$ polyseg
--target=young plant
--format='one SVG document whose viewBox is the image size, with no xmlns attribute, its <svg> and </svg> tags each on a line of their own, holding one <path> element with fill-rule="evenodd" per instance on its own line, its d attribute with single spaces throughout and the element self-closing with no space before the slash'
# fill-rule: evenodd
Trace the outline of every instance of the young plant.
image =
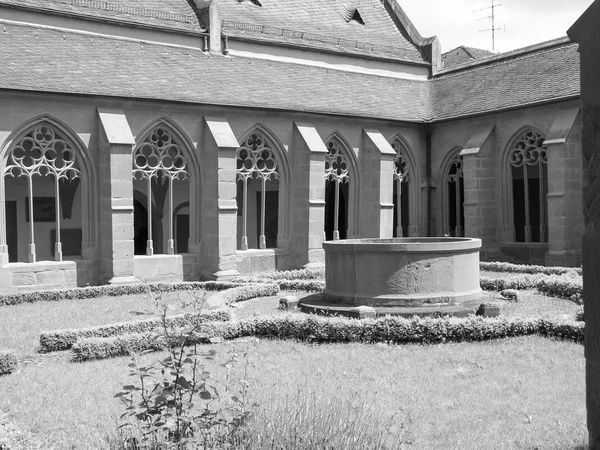
<svg viewBox="0 0 600 450">
<path fill-rule="evenodd" d="M 196 343 L 202 332 L 202 323 L 180 331 L 169 325 L 167 318 L 168 305 L 161 305 L 160 298 L 154 298 L 156 304 L 161 310 L 162 332 L 157 336 L 168 355 L 161 360 L 147 365 L 142 363 L 141 355 L 132 355 L 129 375 L 137 380 L 137 384 L 127 384 L 114 396 L 121 400 L 125 407 L 120 428 L 129 427 L 129 435 L 123 446 L 128 450 L 151 450 L 232 448 L 233 442 L 241 442 L 251 411 L 246 401 L 247 383 L 244 379 L 235 384 L 230 377 L 232 369 L 239 359 L 239 355 L 234 351 L 229 352 L 225 361 L 219 366 L 225 373 L 222 379 L 213 373 L 217 352 L 213 349 L 208 350 Z M 220 339 L 210 337 L 210 343 L 219 343 Z M 196 302 L 195 307 L 201 307 L 203 302 Z"/>
</svg>

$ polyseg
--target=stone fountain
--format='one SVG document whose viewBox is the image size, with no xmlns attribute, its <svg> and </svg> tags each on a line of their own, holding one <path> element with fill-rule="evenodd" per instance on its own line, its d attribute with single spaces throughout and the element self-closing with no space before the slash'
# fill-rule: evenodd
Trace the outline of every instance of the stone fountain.
<svg viewBox="0 0 600 450">
<path fill-rule="evenodd" d="M 480 239 L 446 237 L 420 238 L 358 239 L 324 242 L 326 266 L 326 288 L 324 292 L 304 298 L 300 303 L 301 310 L 305 312 L 335 314 L 353 317 L 372 317 L 385 315 L 422 316 L 446 314 L 456 316 L 464 316 L 475 313 L 481 302 L 482 291 L 479 285 L 479 259 Z"/>
</svg>

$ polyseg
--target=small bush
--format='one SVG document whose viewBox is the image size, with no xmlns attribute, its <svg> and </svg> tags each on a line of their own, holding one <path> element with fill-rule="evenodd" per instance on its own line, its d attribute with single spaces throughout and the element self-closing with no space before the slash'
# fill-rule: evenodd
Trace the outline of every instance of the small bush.
<svg viewBox="0 0 600 450">
<path fill-rule="evenodd" d="M 109 285 L 38 291 L 30 291 L 7 294 L 0 294 L 0 306 L 27 303 L 31 303 L 39 301 L 53 301 L 83 299 L 92 299 L 107 296 L 117 296 L 141 294 L 166 292 L 199 290 L 218 291 L 240 286 L 240 283 L 209 281 L 205 282 L 158 283 L 125 285 Z"/>
<path fill-rule="evenodd" d="M 570 272 L 574 272 L 580 275 L 582 274 L 582 267 L 569 267 L 549 266 L 516 264 L 505 262 L 480 262 L 480 270 L 487 271 L 531 274 L 560 275 Z"/>
<path fill-rule="evenodd" d="M 7 375 L 13 373 L 17 368 L 18 364 L 16 355 L 12 352 L 8 351 L 0 351 L 0 375 Z"/>
<path fill-rule="evenodd" d="M 50 352 L 69 350 L 77 340 L 83 338 L 108 337 L 131 333 L 157 332 L 163 325 L 161 318 L 151 318 L 153 319 L 140 320 L 100 326 L 69 330 L 42 332 L 39 339 L 41 347 L 40 352 Z M 168 317 L 165 320 L 166 326 L 180 328 L 198 325 L 202 323 L 213 321 L 227 321 L 231 319 L 230 313 L 226 311 L 214 311 L 212 312 L 189 313 Z"/>
</svg>

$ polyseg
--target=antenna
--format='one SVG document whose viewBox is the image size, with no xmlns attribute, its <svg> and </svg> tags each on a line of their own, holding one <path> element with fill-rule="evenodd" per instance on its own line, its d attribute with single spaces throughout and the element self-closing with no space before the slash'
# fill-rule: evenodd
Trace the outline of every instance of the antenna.
<svg viewBox="0 0 600 450">
<path fill-rule="evenodd" d="M 493 0 L 491 0 L 491 6 L 483 8 L 473 11 L 474 12 L 478 12 L 486 10 L 491 10 L 490 14 L 489 16 L 478 19 L 477 20 L 491 19 L 491 28 L 482 30 L 479 30 L 479 32 L 484 32 L 491 31 L 492 35 L 492 51 L 496 50 L 495 49 L 495 31 L 501 31 L 503 28 L 495 28 L 495 8 L 501 6 L 501 4 L 495 4 Z M 505 26 L 504 29 L 505 32 Z"/>
</svg>

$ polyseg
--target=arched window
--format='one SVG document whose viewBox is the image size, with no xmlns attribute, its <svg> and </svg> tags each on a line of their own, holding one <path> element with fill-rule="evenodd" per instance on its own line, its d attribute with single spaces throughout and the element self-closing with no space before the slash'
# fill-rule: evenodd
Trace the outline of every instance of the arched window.
<svg viewBox="0 0 600 450">
<path fill-rule="evenodd" d="M 238 232 L 240 239 L 240 249 L 257 248 L 261 249 L 277 247 L 277 242 L 279 218 L 279 181 L 278 162 L 274 150 L 261 132 L 257 131 L 250 134 L 237 151 L 238 214 L 241 224 L 241 230 L 238 225 Z"/>
<path fill-rule="evenodd" d="M 547 167 L 547 155 L 543 136 L 532 130 L 527 130 L 520 135 L 510 149 L 508 160 L 510 167 L 512 187 L 513 215 L 513 222 L 516 242 L 548 242 L 547 227 L 548 222 L 546 197 L 548 192 Z"/>
<path fill-rule="evenodd" d="M 61 238 L 61 217 L 71 219 L 72 202 L 81 176 L 77 155 L 71 143 L 57 130 L 49 124 L 40 124 L 28 132 L 18 137 L 8 154 L 3 176 L 26 181 L 28 195 L 25 199 L 25 222 L 29 222 L 29 243 L 28 262 L 36 262 L 37 257 L 36 246 L 36 222 L 52 222 L 56 228 L 51 231 L 54 257 L 56 261 L 63 261 L 63 248 Z M 67 253 L 81 255 L 81 219 L 76 233 L 68 233 L 68 247 L 78 249 Z M 11 245 L 14 250 L 17 244 L 8 240 L 9 256 L 11 255 Z M 34 186 L 40 195 L 34 196 Z M 20 186 L 15 186 L 15 191 L 20 192 Z M 17 227 L 17 217 L 13 217 Z M 7 191 L 11 191 L 9 185 Z"/>
<path fill-rule="evenodd" d="M 446 233 L 454 237 L 464 237 L 464 226 L 465 222 L 464 215 L 464 188 L 463 163 L 462 156 L 457 155 L 449 162 L 445 179 L 447 196 L 446 201 L 447 214 Z"/>
<path fill-rule="evenodd" d="M 394 181 L 393 190 L 394 217 L 393 222 L 393 237 L 405 237 L 409 236 L 409 217 L 410 213 L 409 196 L 409 184 L 411 179 L 411 175 L 408 162 L 406 156 L 403 154 L 401 146 L 395 141 L 392 146 L 396 153 L 394 161 L 394 170 L 393 177 Z"/>
<path fill-rule="evenodd" d="M 348 227 L 348 204 L 350 177 L 349 170 L 349 162 L 346 157 L 342 152 L 340 143 L 336 140 L 331 140 L 327 145 L 328 152 L 326 157 L 325 164 L 326 195 L 325 216 L 325 240 L 333 240 L 346 239 Z"/>
<path fill-rule="evenodd" d="M 175 253 L 173 234 L 173 218 L 174 196 L 185 196 L 185 191 L 189 191 L 189 182 L 188 159 L 186 153 L 171 131 L 165 125 L 160 125 L 153 128 L 147 136 L 135 149 L 133 155 L 133 167 L 134 189 L 145 190 L 146 198 L 145 212 L 141 210 L 143 206 L 139 203 L 137 212 L 134 216 L 147 223 L 134 223 L 136 234 L 134 238 L 137 254 L 142 253 L 143 241 L 146 241 L 145 254 L 150 256 L 154 254 L 156 230 L 153 230 L 153 224 L 166 217 L 167 233 L 166 253 L 171 254 Z M 167 202 L 167 214 L 163 214 L 165 198 Z M 179 190 L 183 190 L 182 195 L 178 195 Z M 154 203 L 156 211 L 152 210 Z"/>
</svg>

